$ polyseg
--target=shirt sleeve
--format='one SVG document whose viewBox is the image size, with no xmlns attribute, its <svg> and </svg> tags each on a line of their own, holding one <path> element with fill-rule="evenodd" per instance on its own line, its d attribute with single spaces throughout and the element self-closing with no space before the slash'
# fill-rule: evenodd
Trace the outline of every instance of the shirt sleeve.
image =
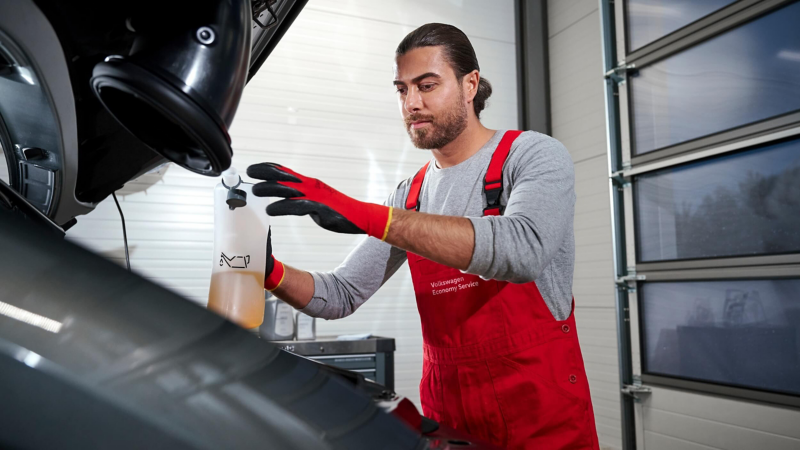
<svg viewBox="0 0 800 450">
<path fill-rule="evenodd" d="M 515 142 L 504 168 L 503 179 L 504 192 L 502 198 L 506 208 L 503 216 L 494 216 L 471 218 L 475 233 L 475 244 L 471 263 L 465 272 L 478 275 L 483 278 L 521 283 L 534 282 L 551 261 L 563 244 L 573 226 L 575 201 L 574 182 L 574 165 L 565 147 L 557 140 L 539 133 L 527 132 L 519 136 Z"/>
<path fill-rule="evenodd" d="M 407 258 L 405 251 L 373 237 L 366 237 L 347 257 L 337 268 L 330 272 L 311 272 L 314 282 L 315 292 L 309 304 L 300 311 L 305 314 L 330 320 L 342 318 L 353 313 L 376 292 L 400 268 Z M 405 199 L 403 193 L 408 182 L 403 182 L 384 204 L 396 207 L 395 198 Z"/>
</svg>

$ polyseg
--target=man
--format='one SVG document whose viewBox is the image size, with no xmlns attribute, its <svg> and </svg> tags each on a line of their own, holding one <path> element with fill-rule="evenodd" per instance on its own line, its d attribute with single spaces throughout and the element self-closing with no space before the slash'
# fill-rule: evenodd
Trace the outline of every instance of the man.
<svg viewBox="0 0 800 450">
<path fill-rule="evenodd" d="M 256 164 L 248 169 L 249 176 L 266 181 L 253 186 L 254 195 L 285 198 L 266 208 L 269 215 L 310 215 L 320 226 L 335 232 L 369 234 L 340 267 L 329 273 L 309 273 L 284 265 L 271 257 L 264 288 L 310 316 L 334 319 L 350 315 L 364 302 L 408 259 L 412 274 L 424 339 L 424 365 L 420 391 L 424 415 L 507 448 L 598 448 L 590 395 L 575 328 L 571 287 L 574 262 L 574 176 L 571 158 L 560 142 L 539 133 L 489 130 L 480 123 L 480 115 L 492 90 L 488 81 L 480 77 L 477 59 L 468 38 L 457 28 L 442 24 L 426 24 L 406 36 L 396 50 L 394 82 L 404 122 L 414 146 L 432 151 L 433 159 L 413 177 L 399 185 L 384 206 L 357 201 L 315 180 L 273 163 Z"/>
</svg>

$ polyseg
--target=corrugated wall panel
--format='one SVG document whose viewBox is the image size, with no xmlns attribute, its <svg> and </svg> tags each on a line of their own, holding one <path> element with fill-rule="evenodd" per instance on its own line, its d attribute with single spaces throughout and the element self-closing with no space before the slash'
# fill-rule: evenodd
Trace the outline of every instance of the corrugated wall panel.
<svg viewBox="0 0 800 450">
<path fill-rule="evenodd" d="M 243 171 L 250 164 L 265 161 L 279 162 L 302 173 L 319 178 L 347 194 L 363 200 L 382 202 L 400 181 L 412 175 L 431 155 L 412 147 L 403 128 L 392 82 L 393 53 L 400 40 L 415 27 L 427 22 L 452 23 L 466 32 L 474 45 L 484 75 L 495 87 L 487 109 L 482 116 L 487 127 L 514 128 L 518 125 L 513 1 L 489 2 L 470 0 L 452 2 L 408 0 L 388 2 L 315 0 L 309 3 L 246 89 L 231 132 L 235 152 L 234 165 Z M 218 180 L 201 177 L 171 165 L 163 171 L 130 182 L 118 193 L 127 221 L 132 267 L 139 273 L 205 305 L 211 269 L 213 229 L 212 189 Z M 421 365 L 421 334 L 410 275 L 403 269 L 354 315 L 342 320 L 318 323 L 318 335 L 370 332 L 397 338 L 396 390 L 417 402 Z M 282 261 L 306 270 L 332 270 L 363 237 L 329 233 L 306 218 L 273 218 L 274 254 Z M 124 253 L 118 213 L 110 198 L 70 230 L 68 237 L 121 263 Z"/>
<path fill-rule="evenodd" d="M 9 177 L 8 168 L 5 156 L 2 148 L 0 145 L 0 180 L 5 181 L 3 182 L 9 183 Z"/>
<path fill-rule="evenodd" d="M 641 411 L 645 445 L 648 450 L 681 448 L 692 449 L 716 449 L 737 450 L 758 448 L 769 449 L 800 449 L 800 410 L 791 408 L 683 391 L 661 387 L 652 387 L 652 393 L 643 399 Z"/>
<path fill-rule="evenodd" d="M 615 319 L 612 256 L 606 149 L 606 141 L 598 3 L 594 0 L 559 1 L 549 0 L 548 6 L 549 48 L 552 132 L 568 149 L 575 163 L 577 202 L 575 216 L 576 262 L 573 285 L 579 336 L 591 389 L 599 438 L 602 448 L 621 448 L 618 360 Z"/>
<path fill-rule="evenodd" d="M 715 448 L 730 450 L 751 450 L 757 448 L 767 448 L 771 450 L 795 450 L 800 447 L 800 440 L 787 437 L 718 422 L 691 417 L 683 413 L 673 413 L 648 407 L 645 411 L 645 418 L 650 424 L 647 430 L 665 435 L 678 435 L 687 441 Z"/>
<path fill-rule="evenodd" d="M 556 1 L 550 0 L 548 3 L 548 30 L 550 38 L 560 33 L 571 26 L 577 21 L 589 15 L 593 14 L 597 9 L 597 2 L 589 0 Z"/>
<path fill-rule="evenodd" d="M 649 408 L 672 414 L 682 414 L 696 419 L 730 425 L 745 429 L 750 429 L 765 433 L 787 437 L 796 441 L 800 440 L 800 411 L 787 407 L 779 407 L 707 395 L 700 395 L 688 392 L 656 387 L 653 391 L 651 399 L 645 402 Z M 800 448 L 796 443 L 796 448 Z M 768 446 L 763 448 L 773 448 Z"/>
<path fill-rule="evenodd" d="M 673 450 L 712 450 L 715 448 L 699 444 L 650 431 L 644 431 L 644 448 L 661 448 Z"/>
</svg>

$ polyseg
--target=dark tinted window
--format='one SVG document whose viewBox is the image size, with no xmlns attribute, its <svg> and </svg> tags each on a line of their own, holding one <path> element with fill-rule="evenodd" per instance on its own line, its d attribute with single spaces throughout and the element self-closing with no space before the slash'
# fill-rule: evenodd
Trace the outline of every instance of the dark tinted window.
<svg viewBox="0 0 800 450">
<path fill-rule="evenodd" d="M 658 171 L 635 178 L 635 211 L 638 260 L 642 262 L 730 256 L 756 255 L 800 252 L 800 138 L 752 150 Z"/>
<path fill-rule="evenodd" d="M 632 51 L 669 34 L 723 7 L 736 2 L 733 0 L 627 0 L 626 7 L 628 26 L 629 46 Z"/>
<path fill-rule="evenodd" d="M 643 68 L 630 79 L 634 152 L 641 154 L 790 112 L 800 110 L 800 11 L 800 3 L 793 3 L 756 20 L 652 65 Z"/>
<path fill-rule="evenodd" d="M 644 369 L 646 373 L 664 375 L 800 395 L 800 280 L 748 280 L 657 283 L 653 282 L 642 283 L 641 296 L 644 344 L 643 351 Z"/>
</svg>

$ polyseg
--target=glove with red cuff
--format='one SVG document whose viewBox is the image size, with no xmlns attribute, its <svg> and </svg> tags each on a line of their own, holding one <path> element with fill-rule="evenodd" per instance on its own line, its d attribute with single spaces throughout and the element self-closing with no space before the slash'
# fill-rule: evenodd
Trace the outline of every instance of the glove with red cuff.
<svg viewBox="0 0 800 450">
<path fill-rule="evenodd" d="M 345 195 L 316 179 L 306 177 L 287 168 L 273 163 L 260 163 L 248 167 L 247 172 L 248 176 L 265 181 L 253 186 L 252 193 L 260 197 L 283 197 L 284 199 L 269 205 L 266 210 L 270 216 L 299 215 L 309 215 L 321 227 L 338 233 L 365 234 L 384 240 L 387 235 L 392 215 L 392 208 L 382 205 L 359 201 Z"/>
<path fill-rule="evenodd" d="M 269 228 L 266 248 L 266 266 L 264 284 L 264 288 L 269 291 L 272 291 L 278 288 L 284 279 L 285 271 L 285 265 L 273 257 L 272 253 L 271 234 L 271 227 Z"/>
</svg>

